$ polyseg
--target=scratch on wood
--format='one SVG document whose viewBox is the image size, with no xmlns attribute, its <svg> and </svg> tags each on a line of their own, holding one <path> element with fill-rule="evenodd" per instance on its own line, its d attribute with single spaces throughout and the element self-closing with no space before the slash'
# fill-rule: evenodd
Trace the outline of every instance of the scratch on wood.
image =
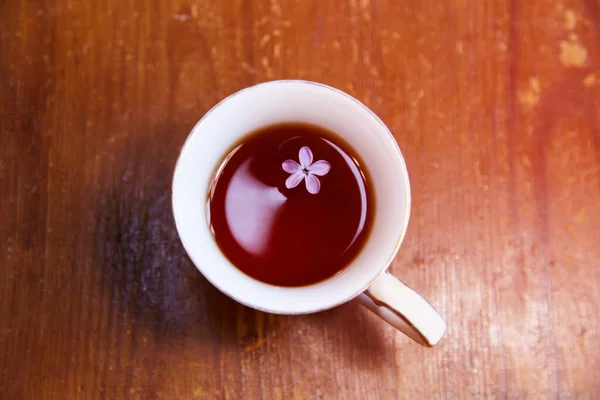
<svg viewBox="0 0 600 400">
<path fill-rule="evenodd" d="M 559 58 L 561 63 L 566 67 L 582 67 L 586 63 L 588 54 L 587 49 L 583 46 L 577 41 L 571 38 L 569 41 L 564 41 L 564 40 L 559 43 L 560 49 L 560 54 Z"/>
<path fill-rule="evenodd" d="M 418 105 L 424 96 L 425 93 L 424 90 L 420 90 L 416 93 L 418 94 L 412 99 L 411 104 L 414 107 Z"/>
<path fill-rule="evenodd" d="M 246 62 L 242 62 L 240 65 L 242 69 L 253 74 L 256 74 L 256 70 L 252 67 Z"/>
<path fill-rule="evenodd" d="M 456 50 L 457 53 L 462 54 L 463 52 L 463 43 L 461 41 L 457 41 L 455 46 Z"/>
<path fill-rule="evenodd" d="M 431 70 L 432 66 L 432 64 L 427 60 L 425 56 L 421 53 L 419 56 L 419 57 L 421 64 L 425 69 L 430 70 Z"/>
<path fill-rule="evenodd" d="M 263 47 L 270 41 L 271 37 L 271 36 L 267 34 L 262 37 L 259 43 L 259 47 Z"/>
<path fill-rule="evenodd" d="M 581 207 L 576 217 L 576 221 L 578 222 L 582 222 L 584 220 L 585 208 L 586 207 Z"/>
<path fill-rule="evenodd" d="M 594 73 L 590 73 L 585 76 L 582 82 L 585 87 L 590 87 L 596 84 L 597 80 L 596 76 Z"/>
<path fill-rule="evenodd" d="M 379 72 L 375 66 L 371 61 L 370 55 L 367 50 L 363 53 L 363 57 L 366 65 L 369 71 L 372 76 L 377 77 L 379 76 Z"/>
<path fill-rule="evenodd" d="M 259 27 L 266 24 L 269 20 L 269 18 L 265 16 L 256 21 L 255 25 L 258 27 Z"/>
<path fill-rule="evenodd" d="M 530 77 L 529 84 L 527 88 L 521 91 L 519 91 L 518 96 L 520 103 L 530 108 L 538 104 L 540 96 L 540 83 L 538 77 Z"/>
<path fill-rule="evenodd" d="M 270 69 L 269 60 L 267 57 L 262 57 L 261 62 L 261 64 L 265 70 L 266 71 L 268 71 Z"/>
<path fill-rule="evenodd" d="M 279 58 L 281 54 L 281 45 L 280 43 L 276 43 L 273 47 L 273 54 L 274 58 Z"/>
<path fill-rule="evenodd" d="M 271 10 L 274 15 L 278 17 L 279 17 L 282 15 L 282 11 L 281 6 L 278 1 L 279 0 L 271 0 Z"/>
<path fill-rule="evenodd" d="M 565 28 L 569 30 L 573 30 L 576 26 L 577 20 L 576 14 L 573 10 L 569 9 L 567 10 L 566 10 L 564 15 L 565 17 Z"/>
</svg>

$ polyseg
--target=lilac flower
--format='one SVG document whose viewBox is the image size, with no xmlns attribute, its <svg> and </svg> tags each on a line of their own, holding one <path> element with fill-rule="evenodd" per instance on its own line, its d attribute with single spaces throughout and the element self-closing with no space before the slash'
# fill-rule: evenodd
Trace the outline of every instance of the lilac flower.
<svg viewBox="0 0 600 400">
<path fill-rule="evenodd" d="M 283 162 L 282 165 L 283 170 L 290 174 L 285 183 L 286 187 L 289 189 L 296 187 L 304 178 L 306 187 L 309 193 L 316 194 L 320 191 L 320 182 L 317 176 L 324 176 L 330 171 L 331 167 L 328 161 L 320 160 L 313 163 L 313 154 L 308 146 L 303 146 L 299 152 L 299 163 L 289 159 Z"/>
</svg>

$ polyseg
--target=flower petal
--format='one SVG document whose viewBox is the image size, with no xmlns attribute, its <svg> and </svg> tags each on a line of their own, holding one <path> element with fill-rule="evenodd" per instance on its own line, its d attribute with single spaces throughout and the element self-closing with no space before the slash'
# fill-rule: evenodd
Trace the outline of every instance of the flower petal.
<svg viewBox="0 0 600 400">
<path fill-rule="evenodd" d="M 318 178 L 314 175 L 312 173 L 308 173 L 306 176 L 305 181 L 307 191 L 312 194 L 317 194 L 320 190 L 320 182 Z"/>
<path fill-rule="evenodd" d="M 294 161 L 288 159 L 283 162 L 282 165 L 283 170 L 288 173 L 293 174 L 302 169 L 301 165 Z"/>
<path fill-rule="evenodd" d="M 295 187 L 304 179 L 305 175 L 302 170 L 298 170 L 298 171 L 289 176 L 286 180 L 285 185 L 288 189 L 291 189 Z"/>
<path fill-rule="evenodd" d="M 304 146 L 300 149 L 299 153 L 299 157 L 300 165 L 304 168 L 308 168 L 311 164 L 313 160 L 313 154 L 309 147 L 308 146 Z"/>
<path fill-rule="evenodd" d="M 309 168 L 307 168 L 309 172 L 313 173 L 314 175 L 323 176 L 327 174 L 330 170 L 331 166 L 327 161 L 323 160 L 319 160 L 312 164 L 311 164 Z"/>
</svg>

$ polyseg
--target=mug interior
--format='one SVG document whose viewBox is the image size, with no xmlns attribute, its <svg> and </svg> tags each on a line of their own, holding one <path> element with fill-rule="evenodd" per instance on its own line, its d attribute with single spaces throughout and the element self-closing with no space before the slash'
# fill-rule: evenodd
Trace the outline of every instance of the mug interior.
<svg viewBox="0 0 600 400">
<path fill-rule="evenodd" d="M 211 109 L 195 126 L 185 142 L 175 169 L 172 191 L 173 210 L 178 232 L 185 249 L 193 262 L 203 275 L 217 288 L 240 303 L 267 312 L 283 314 L 309 313 L 327 309 L 352 299 L 363 291 L 385 271 L 397 252 L 406 230 L 410 212 L 410 188 L 405 163 L 395 140 L 381 120 L 359 101 L 340 91 L 325 85 L 306 81 L 273 81 L 247 88 L 230 96 Z M 262 127 L 283 122 L 303 122 L 320 126 L 336 133 L 354 149 L 367 172 L 374 190 L 375 214 L 372 228 L 364 248 L 348 267 L 336 275 L 322 282 L 302 287 L 277 287 L 260 282 L 242 273 L 222 254 L 214 239 L 210 228 L 206 210 L 209 188 L 217 167 L 234 144 L 251 132 Z"/>
</svg>

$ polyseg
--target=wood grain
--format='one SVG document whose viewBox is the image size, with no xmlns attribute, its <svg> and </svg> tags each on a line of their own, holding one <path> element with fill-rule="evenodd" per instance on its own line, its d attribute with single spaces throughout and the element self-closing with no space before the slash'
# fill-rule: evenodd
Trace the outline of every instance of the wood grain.
<svg viewBox="0 0 600 400">
<path fill-rule="evenodd" d="M 389 0 L 352 0 L 348 2 L 227 0 L 217 2 L 186 0 L 32 1 L 0 0 L 0 399 L 239 399 L 316 398 L 331 399 L 598 398 L 600 391 L 600 118 L 600 3 L 596 0 L 485 1 Z M 192 126 L 211 106 L 232 92 L 258 82 L 284 78 L 310 79 L 333 85 L 361 99 L 387 123 L 404 152 L 412 182 L 413 212 L 407 238 L 390 270 L 429 299 L 447 320 L 449 331 L 435 349 L 420 348 L 353 303 L 316 315 L 289 317 L 268 315 L 239 306 L 212 287 L 194 268 L 179 243 L 170 211 L 170 180 L 178 152 Z"/>
</svg>

